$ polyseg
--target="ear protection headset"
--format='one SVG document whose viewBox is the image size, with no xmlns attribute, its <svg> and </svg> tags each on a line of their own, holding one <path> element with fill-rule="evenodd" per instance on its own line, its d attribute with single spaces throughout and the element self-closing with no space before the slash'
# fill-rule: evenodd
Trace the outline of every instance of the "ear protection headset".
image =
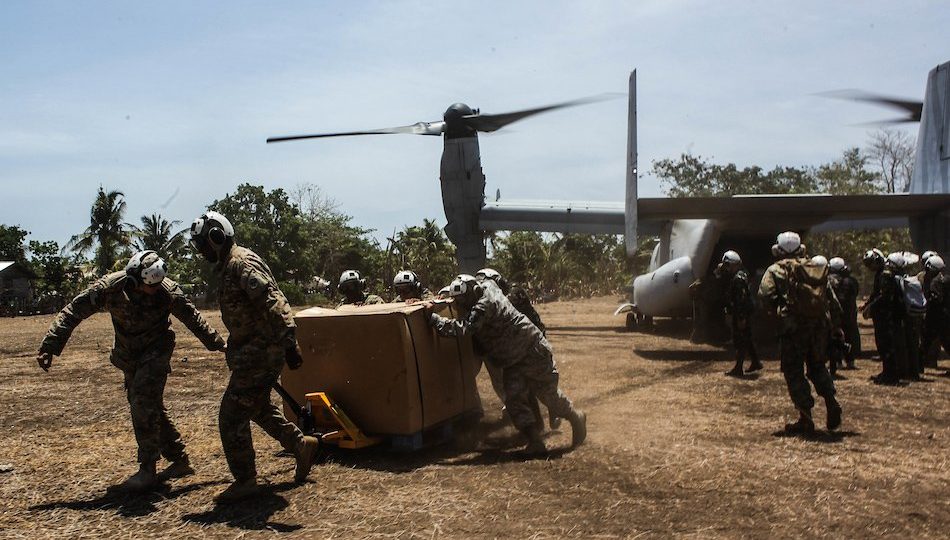
<svg viewBox="0 0 950 540">
<path fill-rule="evenodd" d="M 131 257 L 126 266 L 125 271 L 129 281 L 130 286 L 134 288 L 142 284 L 149 285 L 156 285 L 162 282 L 167 274 L 167 263 L 154 251 L 150 250 L 146 250 L 137 253 Z"/>
<path fill-rule="evenodd" d="M 234 235 L 234 230 L 229 220 L 219 213 L 214 211 L 208 211 L 193 222 L 191 228 L 191 240 L 193 245 L 203 241 L 212 247 L 215 252 L 220 251 Z"/>
</svg>

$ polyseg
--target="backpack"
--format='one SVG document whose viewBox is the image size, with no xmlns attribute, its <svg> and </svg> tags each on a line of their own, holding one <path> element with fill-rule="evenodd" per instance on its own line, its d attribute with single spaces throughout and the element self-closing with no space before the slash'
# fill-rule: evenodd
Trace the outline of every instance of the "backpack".
<svg viewBox="0 0 950 540">
<path fill-rule="evenodd" d="M 818 265 L 804 259 L 787 259 L 784 265 L 787 271 L 788 287 L 786 302 L 789 312 L 793 315 L 804 318 L 817 319 L 825 317 L 828 310 L 828 267 L 824 265 Z"/>
<path fill-rule="evenodd" d="M 907 315 L 915 319 L 923 318 L 926 312 L 927 301 L 923 291 L 922 285 L 916 276 L 895 276 L 902 294 L 901 294 L 904 307 Z"/>
</svg>

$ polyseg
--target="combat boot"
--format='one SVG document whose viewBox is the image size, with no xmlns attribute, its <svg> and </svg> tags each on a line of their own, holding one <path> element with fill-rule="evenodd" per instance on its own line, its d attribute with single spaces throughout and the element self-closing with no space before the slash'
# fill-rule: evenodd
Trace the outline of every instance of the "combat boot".
<svg viewBox="0 0 950 540">
<path fill-rule="evenodd" d="M 303 440 L 298 444 L 294 451 L 294 455 L 296 460 L 294 480 L 299 483 L 305 481 L 312 467 L 319 448 L 319 441 L 316 437 L 308 436 L 304 436 Z"/>
<path fill-rule="evenodd" d="M 753 358 L 750 366 L 747 370 L 747 372 L 753 372 L 761 370 L 764 366 L 761 361 L 757 358 Z"/>
<path fill-rule="evenodd" d="M 727 376 L 736 377 L 742 377 L 744 373 L 741 362 L 737 362 L 735 366 L 729 371 L 725 373 Z"/>
<path fill-rule="evenodd" d="M 833 396 L 825 400 L 827 413 L 826 422 L 826 426 L 829 431 L 833 431 L 840 427 L 842 420 L 842 409 L 840 405 Z"/>
<path fill-rule="evenodd" d="M 257 495 L 260 491 L 260 486 L 257 484 L 256 477 L 252 477 L 244 480 L 236 480 L 221 493 L 215 497 L 215 501 L 219 503 L 224 503 L 233 502 L 248 498 Z"/>
<path fill-rule="evenodd" d="M 161 480 L 176 478 L 182 478 L 192 475 L 196 472 L 190 464 L 190 461 L 187 455 L 183 455 L 183 456 L 171 462 L 169 466 L 164 469 L 158 476 Z"/>
<path fill-rule="evenodd" d="M 141 492 L 146 491 L 154 487 L 158 484 L 158 479 L 156 473 L 156 466 L 154 461 L 149 463 L 142 463 L 137 473 L 136 473 L 118 486 L 118 490 L 133 492 Z"/>
<path fill-rule="evenodd" d="M 566 417 L 572 428 L 572 447 L 577 447 L 585 441 L 587 433 L 586 422 L 586 413 L 577 409 L 572 409 Z"/>
<path fill-rule="evenodd" d="M 814 435 L 815 427 L 810 411 L 799 409 L 799 419 L 794 423 L 785 424 L 785 431 L 788 433 L 798 433 L 806 435 Z"/>
<path fill-rule="evenodd" d="M 549 425 L 552 430 L 557 430 L 561 425 L 562 419 L 549 410 Z"/>
<path fill-rule="evenodd" d="M 534 425 L 529 428 L 522 431 L 528 440 L 527 444 L 523 450 L 525 454 L 533 456 L 546 454 L 548 450 L 541 436 L 541 429 L 536 425 Z"/>
</svg>

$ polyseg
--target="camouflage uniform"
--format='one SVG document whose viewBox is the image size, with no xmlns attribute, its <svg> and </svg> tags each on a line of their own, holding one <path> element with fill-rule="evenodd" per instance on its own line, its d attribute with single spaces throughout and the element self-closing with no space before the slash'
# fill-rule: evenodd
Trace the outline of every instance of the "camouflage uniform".
<svg viewBox="0 0 950 540">
<path fill-rule="evenodd" d="M 519 286 L 513 286 L 507 296 L 508 299 L 515 308 L 524 315 L 541 331 L 542 335 L 546 335 L 546 328 L 544 324 L 541 320 L 540 316 L 531 303 L 530 296 L 524 288 Z"/>
<path fill-rule="evenodd" d="M 422 301 L 435 300 L 436 298 L 428 288 L 422 287 L 420 293 L 411 295 L 410 298 L 418 299 Z M 392 302 L 395 303 L 406 301 L 397 293 L 395 297 Z M 378 302 L 372 301 L 373 302 L 368 301 L 365 303 L 374 304 L 379 303 L 383 303 L 382 301 Z M 374 295 L 368 295 L 368 298 L 373 298 L 371 297 L 380 298 Z"/>
<path fill-rule="evenodd" d="M 859 294 L 859 282 L 848 272 L 830 272 L 829 277 L 829 282 L 842 309 L 842 329 L 845 336 L 845 340 L 850 346 L 850 350 L 842 355 L 838 352 L 841 348 L 834 350 L 831 358 L 833 375 L 837 363 L 843 358 L 849 366 L 854 367 L 854 358 L 861 353 L 861 342 L 857 319 L 857 298 Z"/>
<path fill-rule="evenodd" d="M 270 269 L 259 256 L 245 248 L 234 245 L 215 268 L 220 278 L 219 299 L 223 321 L 229 332 L 226 360 L 232 375 L 222 398 L 219 416 L 219 428 L 224 451 L 231 473 L 238 482 L 256 477 L 255 456 L 251 436 L 250 421 L 254 421 L 287 450 L 293 451 L 303 442 L 303 434 L 295 425 L 287 420 L 279 408 L 271 402 L 271 391 L 282 370 L 287 349 L 295 347 L 295 326 L 289 304 L 279 289 Z"/>
<path fill-rule="evenodd" d="M 204 319 L 175 282 L 165 279 L 156 293 L 150 295 L 126 286 L 130 283 L 125 272 L 115 272 L 100 278 L 63 308 L 55 318 L 40 348 L 40 353 L 61 354 L 71 334 L 81 321 L 98 312 L 110 312 L 115 332 L 115 340 L 110 359 L 115 366 L 122 370 L 138 449 L 138 461 L 143 464 L 154 463 L 162 456 L 171 461 L 176 461 L 185 456 L 180 434 L 170 420 L 163 402 L 163 393 L 167 377 L 171 370 L 170 361 L 175 345 L 175 335 L 168 315 L 173 315 L 198 337 L 208 350 L 221 350 L 225 342 Z"/>
<path fill-rule="evenodd" d="M 833 381 L 824 363 L 827 341 L 830 330 L 840 319 L 840 306 L 831 287 L 827 287 L 828 307 L 824 317 L 809 319 L 792 313 L 788 307 L 789 284 L 788 272 L 789 258 L 776 262 L 767 269 L 760 284 L 758 295 L 765 305 L 774 310 L 779 320 L 779 335 L 781 355 L 780 365 L 791 399 L 798 410 L 809 414 L 815 403 L 805 376 L 811 381 L 817 394 L 832 403 L 836 392 Z M 797 262 L 804 265 L 809 259 L 801 258 Z"/>
<path fill-rule="evenodd" d="M 881 382 L 897 382 L 901 371 L 900 360 L 903 338 L 903 303 L 894 273 L 886 268 L 877 273 L 875 281 L 875 290 L 868 302 L 870 311 L 874 324 L 876 345 L 882 364 L 882 371 L 880 375 Z"/>
<path fill-rule="evenodd" d="M 540 429 L 531 405 L 532 393 L 557 417 L 567 417 L 573 410 L 573 405 L 558 387 L 559 374 L 556 368 L 551 347 L 539 329 L 523 314 L 516 310 L 497 285 L 483 283 L 481 296 L 464 318 L 453 320 L 431 314 L 431 323 L 441 336 L 459 336 L 472 335 L 480 348 L 490 360 L 503 370 L 503 382 L 506 408 L 514 425 L 523 432 L 535 428 Z"/>
<path fill-rule="evenodd" d="M 750 288 L 750 279 L 745 269 L 739 269 L 730 279 L 727 292 L 728 296 L 726 300 L 726 310 L 732 317 L 732 335 L 736 353 L 737 368 L 740 369 L 747 353 L 754 365 L 759 364 L 758 356 L 754 345 L 752 332 L 751 321 L 755 308 Z"/>
<path fill-rule="evenodd" d="M 920 352 L 921 362 L 929 366 L 937 368 L 937 358 L 942 344 L 944 351 L 950 354 L 950 275 L 943 271 L 933 276 L 927 276 L 925 271 L 918 276 L 927 299 L 927 309 L 924 321 Z"/>
<path fill-rule="evenodd" d="M 363 292 L 363 298 L 361 301 L 351 302 L 349 299 L 345 298 L 338 304 L 338 308 L 345 305 L 358 305 L 356 306 L 365 305 L 382 304 L 387 303 L 379 296 L 374 294 L 370 294 Z"/>
</svg>

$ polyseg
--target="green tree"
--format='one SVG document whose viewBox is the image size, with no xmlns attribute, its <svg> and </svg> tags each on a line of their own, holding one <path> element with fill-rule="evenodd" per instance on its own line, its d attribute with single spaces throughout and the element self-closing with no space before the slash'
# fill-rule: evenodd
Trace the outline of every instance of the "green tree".
<svg viewBox="0 0 950 540">
<path fill-rule="evenodd" d="M 387 263 L 383 278 L 390 285 L 396 272 L 403 269 L 409 269 L 415 271 L 425 285 L 436 290 L 449 283 L 457 272 L 455 257 L 455 248 L 435 221 L 430 219 L 424 219 L 422 226 L 407 226 L 390 239 L 390 247 L 386 255 Z"/>
<path fill-rule="evenodd" d="M 185 241 L 185 228 L 173 233 L 173 229 L 181 223 L 178 219 L 170 222 L 158 214 L 140 217 L 141 226 L 132 226 L 132 235 L 135 239 L 136 248 L 140 250 L 152 250 L 158 252 L 164 259 L 176 259 L 181 256 L 186 246 Z"/>
<path fill-rule="evenodd" d="M 40 278 L 33 284 L 41 297 L 53 299 L 51 307 L 56 310 L 64 305 L 66 300 L 78 292 L 82 284 L 82 275 L 76 261 L 63 256 L 58 243 L 54 241 L 39 242 L 32 240 L 29 244 L 29 250 L 31 254 L 30 263 Z"/>
<path fill-rule="evenodd" d="M 72 237 L 65 248 L 83 256 L 95 247 L 94 268 L 97 273 L 102 274 L 112 271 L 122 265 L 120 259 L 126 252 L 130 243 L 130 226 L 124 222 L 126 207 L 123 193 L 119 191 L 106 191 L 100 186 L 90 212 L 90 225 L 81 233 Z"/>
<path fill-rule="evenodd" d="M 817 180 L 812 171 L 806 168 L 784 167 L 777 167 L 767 172 L 756 166 L 740 169 L 734 164 L 721 165 L 710 163 L 702 157 L 683 153 L 677 160 L 666 159 L 653 162 L 653 171 L 666 187 L 667 194 L 672 197 L 705 196 L 728 196 L 744 194 L 791 193 L 812 193 L 818 190 Z"/>
<path fill-rule="evenodd" d="M 0 225 L 0 260 L 9 261 L 19 261 L 21 262 L 25 260 L 25 249 L 24 245 L 25 239 L 29 232 L 17 226 Z"/>
</svg>

